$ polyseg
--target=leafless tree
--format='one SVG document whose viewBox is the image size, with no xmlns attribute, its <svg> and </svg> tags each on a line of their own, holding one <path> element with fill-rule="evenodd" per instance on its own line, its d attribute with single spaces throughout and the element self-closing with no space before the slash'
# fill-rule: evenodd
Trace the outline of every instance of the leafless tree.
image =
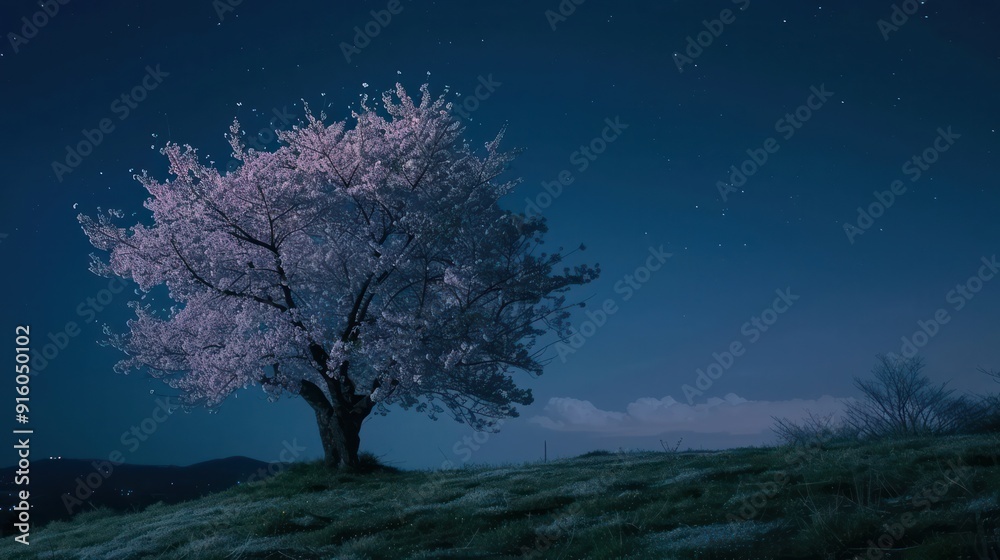
<svg viewBox="0 0 1000 560">
<path fill-rule="evenodd" d="M 849 441 L 858 439 L 858 431 L 835 414 L 819 415 L 810 410 L 802 420 L 796 421 L 788 418 L 772 417 L 775 423 L 772 429 L 782 443 L 789 445 L 823 448 L 826 444 L 836 441 Z"/>
<path fill-rule="evenodd" d="M 979 423 L 986 411 L 982 402 L 965 396 L 954 396 L 954 390 L 948 388 L 947 383 L 935 384 L 922 373 L 925 363 L 921 357 L 906 358 L 879 355 L 870 379 L 855 378 L 854 384 L 862 393 L 862 398 L 847 404 L 847 421 L 864 437 L 898 437 L 965 432 Z"/>
<path fill-rule="evenodd" d="M 985 417 L 982 425 L 983 431 L 994 432 L 1000 432 L 1000 393 L 993 393 L 986 395 L 983 399 L 983 405 L 985 408 Z M 992 378 L 995 382 L 1000 383 L 1000 370 L 987 370 L 984 368 L 979 368 L 980 372 Z"/>
</svg>

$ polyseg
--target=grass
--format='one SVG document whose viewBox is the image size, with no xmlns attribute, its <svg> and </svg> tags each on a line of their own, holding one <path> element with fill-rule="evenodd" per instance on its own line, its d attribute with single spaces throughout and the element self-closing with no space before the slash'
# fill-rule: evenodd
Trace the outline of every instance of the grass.
<svg viewBox="0 0 1000 560">
<path fill-rule="evenodd" d="M 444 472 L 399 471 L 371 466 L 363 473 L 331 473 L 318 464 L 299 464 L 277 477 L 180 504 L 156 504 L 139 513 L 92 512 L 33 531 L 29 548 L 6 539 L 0 545 L 0 558 L 57 559 L 321 559 L 358 560 L 513 558 L 604 559 L 830 559 L 873 558 L 919 560 L 1000 560 L 1000 437 L 994 435 L 830 445 L 823 448 L 744 448 L 709 454 L 645 452 L 599 453 L 541 464 L 472 467 Z"/>
</svg>

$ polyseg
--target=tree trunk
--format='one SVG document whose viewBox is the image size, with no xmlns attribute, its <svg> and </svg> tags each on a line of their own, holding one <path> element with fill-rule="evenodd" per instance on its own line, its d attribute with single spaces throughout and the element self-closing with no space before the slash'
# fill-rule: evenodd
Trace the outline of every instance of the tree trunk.
<svg viewBox="0 0 1000 560">
<path fill-rule="evenodd" d="M 324 461 L 327 466 L 334 469 L 350 468 L 359 466 L 360 432 L 363 420 L 370 414 L 370 407 L 363 407 L 359 410 L 350 410 L 345 406 L 334 406 L 318 386 L 308 381 L 303 381 L 300 393 L 315 411 L 321 441 L 324 451 Z"/>
<path fill-rule="evenodd" d="M 349 413 L 341 413 L 331 407 L 329 410 L 315 410 L 320 437 L 324 450 L 324 463 L 331 468 L 344 468 L 357 467 L 359 463 L 360 429 L 365 416 Z"/>
</svg>

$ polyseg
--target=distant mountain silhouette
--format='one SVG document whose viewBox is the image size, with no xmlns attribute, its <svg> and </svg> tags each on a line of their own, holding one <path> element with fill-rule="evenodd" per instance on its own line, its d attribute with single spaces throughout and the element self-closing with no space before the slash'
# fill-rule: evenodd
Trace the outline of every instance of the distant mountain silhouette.
<svg viewBox="0 0 1000 560">
<path fill-rule="evenodd" d="M 244 457 L 232 457 L 208 461 L 184 467 L 137 465 L 124 464 L 113 466 L 109 476 L 105 460 L 49 459 L 33 461 L 30 468 L 30 480 L 31 526 L 35 529 L 53 520 L 67 519 L 78 513 L 104 507 L 122 511 L 139 510 L 157 502 L 176 503 L 223 490 L 249 479 L 262 479 L 277 471 L 280 464 L 267 463 Z M 0 495 L 4 496 L 0 518 L 3 537 L 13 533 L 14 514 L 11 508 L 17 503 L 16 492 L 25 488 L 14 484 L 16 467 L 0 468 Z M 63 497 L 64 493 L 72 496 L 72 513 L 68 512 Z"/>
</svg>

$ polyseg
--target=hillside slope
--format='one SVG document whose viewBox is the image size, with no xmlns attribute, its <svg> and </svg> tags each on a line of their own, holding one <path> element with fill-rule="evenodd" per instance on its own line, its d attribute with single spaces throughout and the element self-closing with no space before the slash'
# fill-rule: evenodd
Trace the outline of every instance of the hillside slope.
<svg viewBox="0 0 1000 560">
<path fill-rule="evenodd" d="M 271 464 L 244 457 L 228 457 L 185 466 L 165 466 L 120 464 L 116 466 L 102 460 L 48 459 L 33 462 L 31 466 L 31 522 L 38 528 L 51 521 L 69 519 L 73 514 L 95 508 L 106 508 L 122 511 L 135 511 L 160 501 L 174 503 L 192 499 L 231 487 L 255 475 L 259 478 L 266 478 Z M 12 497 L 24 488 L 15 484 L 16 467 L 0 468 L 0 495 Z M 0 511 L 0 536 L 14 535 L 14 511 Z"/>
<path fill-rule="evenodd" d="M 525 466 L 481 467 L 441 472 L 328 473 L 318 465 L 300 465 L 275 478 L 174 505 L 157 504 L 135 514 L 88 513 L 34 532 L 27 548 L 6 538 L 0 546 L 0 558 L 51 559 L 386 559 L 525 558 L 828 559 L 868 558 L 997 560 L 1000 556 L 1000 439 L 995 435 L 818 448 L 747 448 L 707 454 L 646 452 L 602 454 Z"/>
</svg>

